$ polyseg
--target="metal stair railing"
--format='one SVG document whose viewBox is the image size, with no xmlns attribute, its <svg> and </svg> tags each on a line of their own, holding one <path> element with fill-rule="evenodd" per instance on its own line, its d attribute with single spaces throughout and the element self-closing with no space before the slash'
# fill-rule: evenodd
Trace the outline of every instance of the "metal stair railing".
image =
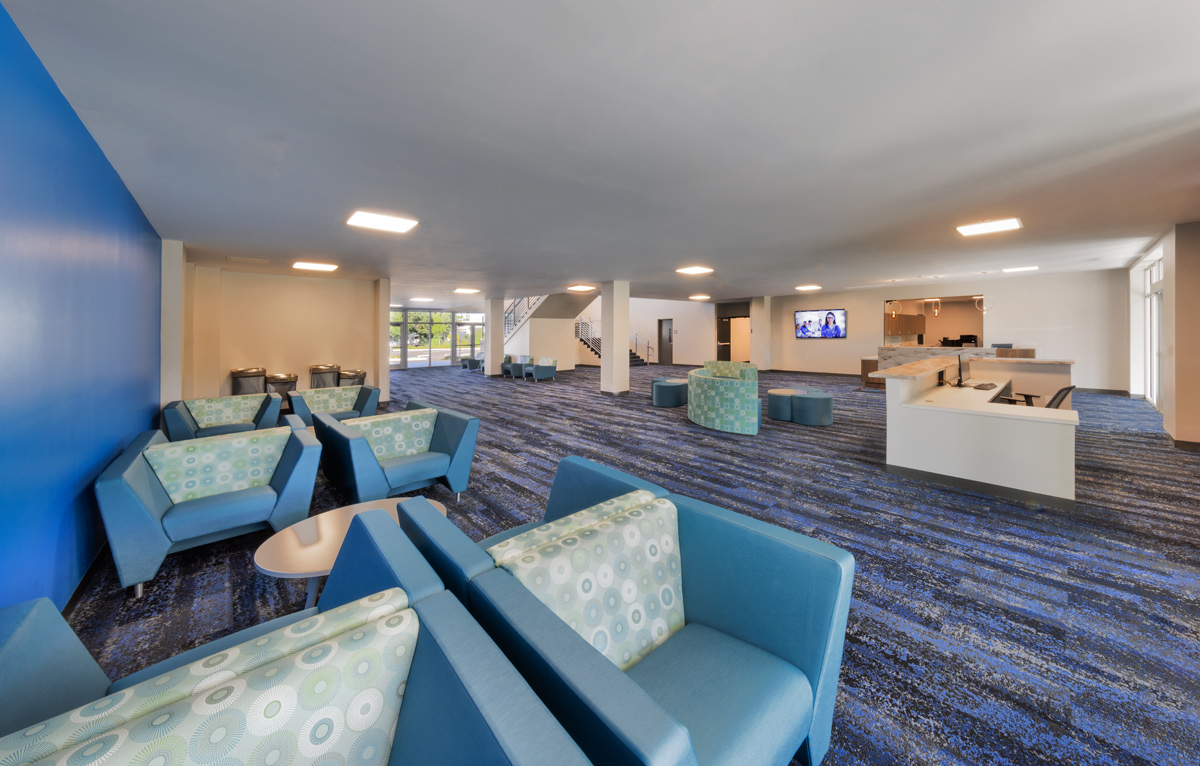
<svg viewBox="0 0 1200 766">
<path fill-rule="evenodd" d="M 600 323 L 594 320 L 583 318 L 577 318 L 575 325 L 575 336 L 596 354 L 602 357 L 602 344 Z M 650 341 L 631 329 L 629 333 L 629 347 L 632 352 L 647 362 L 652 361 L 653 348 Z"/>
<path fill-rule="evenodd" d="M 504 336 L 506 340 L 520 325 L 522 320 L 547 296 L 530 296 L 517 299 L 511 302 L 506 309 L 504 321 Z"/>
</svg>

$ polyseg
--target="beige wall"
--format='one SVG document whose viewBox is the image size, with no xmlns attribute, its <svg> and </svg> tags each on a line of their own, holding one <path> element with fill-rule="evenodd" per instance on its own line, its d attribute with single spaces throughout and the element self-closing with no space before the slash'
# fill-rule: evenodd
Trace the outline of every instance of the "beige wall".
<svg viewBox="0 0 1200 766">
<path fill-rule="evenodd" d="M 264 365 L 269 373 L 294 372 L 299 376 L 298 389 L 308 389 L 308 367 L 312 364 L 335 362 L 346 368 L 365 369 L 368 383 L 381 387 L 381 401 L 387 400 L 386 322 L 387 280 L 373 281 L 226 271 L 215 266 L 188 266 L 186 306 L 190 314 L 184 321 L 184 397 L 200 397 L 230 394 L 230 368 Z"/>
<path fill-rule="evenodd" d="M 532 356 L 536 359 L 546 355 L 558 359 L 557 370 L 562 371 L 574 370 L 580 349 L 586 350 L 574 336 L 574 319 L 550 318 L 534 318 L 526 321 L 504 345 L 504 354 L 511 355 L 514 359 L 522 355 Z"/>
<path fill-rule="evenodd" d="M 716 325 L 714 304 L 705 302 L 631 298 L 629 302 L 630 328 L 649 339 L 655 350 L 653 362 L 657 362 L 658 343 L 658 319 L 672 319 L 673 333 L 673 364 L 701 366 L 705 361 L 714 360 L 716 351 Z M 584 317 L 597 320 L 601 318 L 601 303 L 598 299 L 580 314 Z M 593 361 L 582 363 L 597 364 L 597 360 L 585 351 L 584 361 L 589 355 Z"/>
<path fill-rule="evenodd" d="M 1128 276 L 1124 269 L 979 280 L 937 285 L 938 295 L 987 295 L 993 306 L 984 319 L 985 343 L 1012 342 L 1019 346 L 1035 347 L 1040 358 L 1075 360 L 1074 383 L 1081 387 L 1128 391 L 1129 384 L 1127 306 Z M 875 356 L 883 338 L 883 304 L 886 299 L 906 300 L 930 296 L 929 285 L 796 296 L 778 296 L 773 301 L 773 320 L 776 324 L 773 357 L 774 369 L 858 374 L 862 357 Z M 796 309 L 847 309 L 848 338 L 836 340 L 798 340 L 790 330 Z"/>
</svg>

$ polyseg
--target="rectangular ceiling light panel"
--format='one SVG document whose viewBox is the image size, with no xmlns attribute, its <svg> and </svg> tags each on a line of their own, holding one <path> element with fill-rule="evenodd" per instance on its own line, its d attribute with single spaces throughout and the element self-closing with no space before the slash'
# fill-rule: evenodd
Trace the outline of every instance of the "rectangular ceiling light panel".
<svg viewBox="0 0 1200 766">
<path fill-rule="evenodd" d="M 960 226 L 956 229 L 962 236 L 972 236 L 1014 230 L 1022 228 L 1022 224 L 1020 220 L 1016 218 L 1011 218 L 993 221 L 986 221 L 974 224 Z"/>
<path fill-rule="evenodd" d="M 417 225 L 419 221 L 400 217 L 366 212 L 357 210 L 347 221 L 348 225 L 400 233 L 407 232 Z"/>
</svg>

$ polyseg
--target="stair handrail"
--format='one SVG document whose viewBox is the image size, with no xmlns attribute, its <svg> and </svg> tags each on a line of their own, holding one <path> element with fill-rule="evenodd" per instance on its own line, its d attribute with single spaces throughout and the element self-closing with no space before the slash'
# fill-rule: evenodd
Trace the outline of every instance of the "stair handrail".
<svg viewBox="0 0 1200 766">
<path fill-rule="evenodd" d="M 575 322 L 575 337 L 595 352 L 598 356 L 602 356 L 601 330 L 599 321 L 583 317 L 578 317 Z M 647 362 L 653 361 L 652 356 L 654 350 L 649 340 L 630 328 L 629 335 L 629 344 L 630 350 Z"/>
<path fill-rule="evenodd" d="M 575 337 L 581 341 L 598 356 L 602 356 L 601 349 L 602 347 L 599 323 L 590 319 L 579 317 L 575 323 Z"/>
<path fill-rule="evenodd" d="M 648 339 L 644 338 L 638 333 L 630 328 L 629 339 L 631 348 L 634 352 L 648 363 L 654 360 L 652 358 L 653 348 Z"/>
<path fill-rule="evenodd" d="M 547 296 L 541 295 L 539 296 L 528 296 L 514 300 L 505 308 L 504 335 L 506 341 L 517 328 L 526 315 Z"/>
</svg>

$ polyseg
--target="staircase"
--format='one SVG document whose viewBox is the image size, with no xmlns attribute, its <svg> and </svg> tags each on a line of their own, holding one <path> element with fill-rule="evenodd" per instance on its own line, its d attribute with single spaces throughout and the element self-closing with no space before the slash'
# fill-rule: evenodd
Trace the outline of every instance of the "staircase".
<svg viewBox="0 0 1200 766">
<path fill-rule="evenodd" d="M 575 337 L 599 358 L 603 357 L 599 323 L 594 320 L 580 318 L 575 321 Z M 631 329 L 629 339 L 629 367 L 646 366 L 653 350 L 648 341 Z"/>
<path fill-rule="evenodd" d="M 596 297 L 591 295 L 571 293 L 545 295 L 524 297 L 510 302 L 506 308 L 504 322 L 504 338 L 506 342 L 528 321 L 536 318 L 571 319 L 577 317 Z"/>
</svg>

